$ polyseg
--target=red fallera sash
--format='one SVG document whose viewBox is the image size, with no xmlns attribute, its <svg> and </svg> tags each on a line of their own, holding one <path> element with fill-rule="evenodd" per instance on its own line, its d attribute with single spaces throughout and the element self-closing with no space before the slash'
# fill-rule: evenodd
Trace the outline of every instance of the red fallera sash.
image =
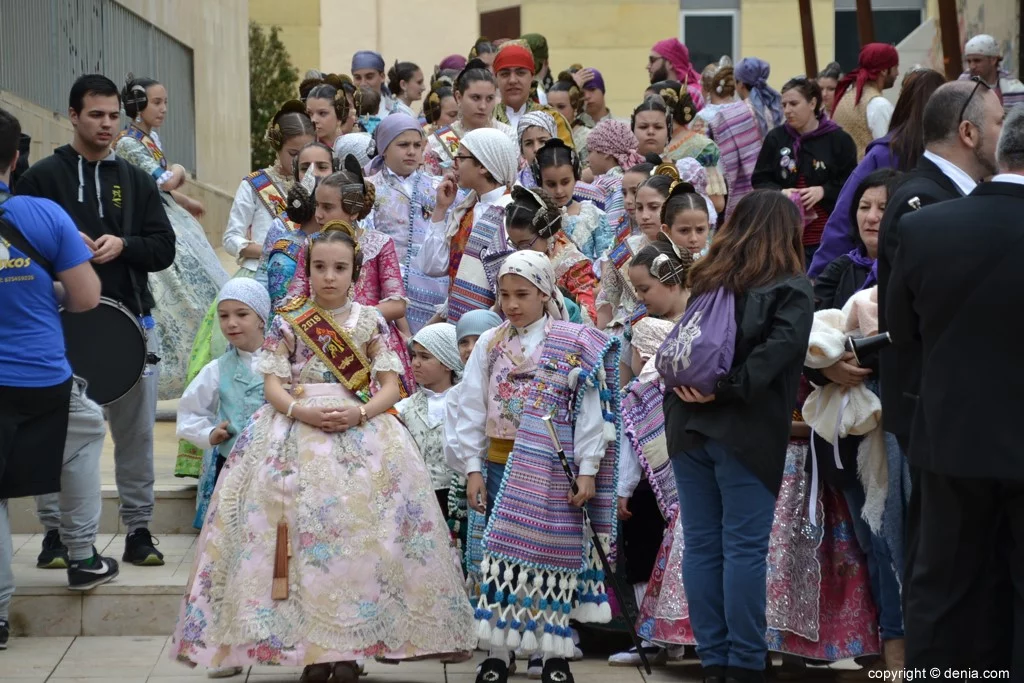
<svg viewBox="0 0 1024 683">
<path fill-rule="evenodd" d="M 338 380 L 364 403 L 370 400 L 370 362 L 358 347 L 344 328 L 336 324 L 333 318 L 310 300 L 308 308 L 295 316 L 284 315 L 302 341 L 307 344 L 319 359 L 325 363 Z"/>
</svg>

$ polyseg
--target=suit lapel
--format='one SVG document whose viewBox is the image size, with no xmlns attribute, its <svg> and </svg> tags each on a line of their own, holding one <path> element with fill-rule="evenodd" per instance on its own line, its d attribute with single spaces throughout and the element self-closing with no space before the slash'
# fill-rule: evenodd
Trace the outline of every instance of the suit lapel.
<svg viewBox="0 0 1024 683">
<path fill-rule="evenodd" d="M 933 162 L 926 157 L 922 157 L 918 163 L 916 170 L 925 176 L 931 179 L 939 185 L 953 197 L 957 197 L 964 196 L 959 187 Z"/>
</svg>

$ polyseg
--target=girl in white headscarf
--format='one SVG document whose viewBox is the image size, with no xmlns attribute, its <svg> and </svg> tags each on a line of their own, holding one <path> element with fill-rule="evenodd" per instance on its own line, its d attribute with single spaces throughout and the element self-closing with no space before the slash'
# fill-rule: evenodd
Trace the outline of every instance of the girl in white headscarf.
<svg viewBox="0 0 1024 683">
<path fill-rule="evenodd" d="M 554 118 L 544 111 L 536 110 L 523 115 L 518 124 L 517 130 L 520 153 L 520 168 L 517 183 L 528 188 L 536 187 L 540 181 L 535 177 L 532 165 L 536 157 L 537 151 L 550 139 L 557 136 L 558 132 Z"/>
</svg>

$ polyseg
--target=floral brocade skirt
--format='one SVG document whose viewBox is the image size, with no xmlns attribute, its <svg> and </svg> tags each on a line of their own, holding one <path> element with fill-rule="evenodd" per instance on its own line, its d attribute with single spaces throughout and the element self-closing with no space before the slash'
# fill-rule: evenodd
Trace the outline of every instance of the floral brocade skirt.
<svg viewBox="0 0 1024 683">
<path fill-rule="evenodd" d="M 168 269 L 149 274 L 148 283 L 155 302 L 154 316 L 159 334 L 160 375 L 158 389 L 158 400 L 179 399 L 187 385 L 190 359 L 189 351 L 208 311 L 228 277 L 199 222 L 177 204 L 166 193 L 161 193 L 166 213 L 175 234 L 176 259 Z"/>
<path fill-rule="evenodd" d="M 192 665 L 215 666 L 279 665 L 295 666 L 378 657 L 403 660 L 472 651 L 476 644 L 472 610 L 464 590 L 461 570 L 452 558 L 449 532 L 435 496 L 428 471 L 408 431 L 392 414 L 383 414 L 343 433 L 329 434 L 278 413 L 268 404 L 260 409 L 238 439 L 215 490 L 197 548 L 197 556 L 172 641 L 172 658 Z M 287 599 L 271 598 L 278 522 L 287 521 L 289 547 Z M 359 402 L 339 384 L 305 385 L 300 405 L 339 407 Z"/>
<path fill-rule="evenodd" d="M 813 525 L 811 521 L 811 476 L 805 469 L 809 449 L 806 442 L 793 442 L 788 448 L 782 486 L 777 500 L 769 548 L 766 594 L 767 642 L 769 650 L 817 660 L 834 661 L 881 652 L 876 609 L 872 601 L 867 564 L 854 535 L 852 521 L 842 494 L 824 485 L 816 493 Z M 637 627 L 639 636 L 666 645 L 697 644 L 690 624 L 687 596 L 682 582 L 683 530 L 678 514 L 674 515 L 662 544 L 641 606 Z"/>
</svg>

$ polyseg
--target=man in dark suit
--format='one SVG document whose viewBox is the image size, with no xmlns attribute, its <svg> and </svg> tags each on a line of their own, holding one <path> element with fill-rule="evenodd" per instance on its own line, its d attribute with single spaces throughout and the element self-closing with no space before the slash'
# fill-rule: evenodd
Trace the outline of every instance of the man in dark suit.
<svg viewBox="0 0 1024 683">
<path fill-rule="evenodd" d="M 998 143 L 999 175 L 974 190 L 969 196 L 907 214 L 900 220 L 900 242 L 889 281 L 886 315 L 895 346 L 921 349 L 921 380 L 908 453 L 917 474 L 913 494 L 919 505 L 914 553 L 910 556 L 904 585 L 907 668 L 1011 669 L 1011 680 L 1024 678 L 1024 457 L 1016 427 L 1024 408 L 1024 365 L 1020 361 L 1021 326 L 1015 315 L 1024 308 L 1024 228 L 1024 107 L 1011 110 Z"/>
<path fill-rule="evenodd" d="M 880 331 L 887 331 L 891 324 L 888 318 L 885 299 L 892 265 L 900 241 L 901 221 L 906 214 L 918 208 L 969 194 L 982 179 L 995 173 L 995 148 L 1004 114 L 997 96 L 983 84 L 972 81 L 959 81 L 943 85 L 930 97 L 923 114 L 923 137 L 926 151 L 914 170 L 909 172 L 889 199 L 881 225 L 878 265 Z M 895 435 L 902 449 L 907 452 L 920 374 L 920 346 L 909 344 L 889 347 L 880 354 L 880 380 L 884 428 Z"/>
</svg>

